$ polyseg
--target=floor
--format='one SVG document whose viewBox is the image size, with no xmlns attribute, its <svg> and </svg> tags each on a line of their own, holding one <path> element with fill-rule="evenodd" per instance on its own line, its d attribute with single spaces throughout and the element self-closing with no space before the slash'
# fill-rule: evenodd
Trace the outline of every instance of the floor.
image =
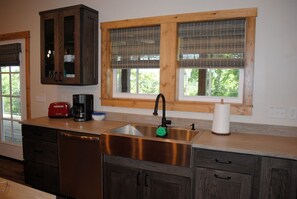
<svg viewBox="0 0 297 199">
<path fill-rule="evenodd" d="M 13 181 L 23 184 L 24 184 L 24 173 L 23 162 L 18 160 L 16 160 L 2 156 L 0 156 L 0 177 Z"/>
</svg>

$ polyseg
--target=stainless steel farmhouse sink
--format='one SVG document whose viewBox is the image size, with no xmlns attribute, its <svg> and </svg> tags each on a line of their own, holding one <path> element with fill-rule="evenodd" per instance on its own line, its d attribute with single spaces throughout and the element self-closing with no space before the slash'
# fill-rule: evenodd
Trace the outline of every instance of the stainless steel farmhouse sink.
<svg viewBox="0 0 297 199">
<path fill-rule="evenodd" d="M 133 135 L 145 137 L 150 137 L 150 138 L 154 137 L 159 138 L 156 136 L 157 126 L 145 125 L 131 124 L 127 124 L 127 125 L 114 129 L 113 129 L 109 132 L 114 133 L 116 133 L 129 135 Z M 198 131 L 186 129 L 178 128 L 174 128 L 168 127 L 168 135 L 164 138 L 161 139 L 169 139 L 183 141 L 191 141 L 198 133 Z"/>
<path fill-rule="evenodd" d="M 121 127 L 113 129 L 105 133 L 101 134 L 101 150 L 104 154 L 113 155 L 132 158 L 134 159 L 143 160 L 167 164 L 186 167 L 190 167 L 191 151 L 191 142 L 197 135 L 199 131 L 178 128 L 174 128 L 168 127 L 168 133 L 166 137 L 157 137 L 156 134 L 157 127 L 149 125 L 128 124 Z"/>
</svg>

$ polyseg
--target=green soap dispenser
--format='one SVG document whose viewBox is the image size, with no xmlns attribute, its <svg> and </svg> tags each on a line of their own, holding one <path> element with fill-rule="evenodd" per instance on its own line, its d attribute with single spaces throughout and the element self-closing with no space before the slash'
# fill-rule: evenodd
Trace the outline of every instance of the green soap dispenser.
<svg viewBox="0 0 297 199">
<path fill-rule="evenodd" d="M 156 136 L 159 137 L 166 137 L 167 135 L 167 128 L 165 127 L 159 126 L 156 131 Z"/>
</svg>

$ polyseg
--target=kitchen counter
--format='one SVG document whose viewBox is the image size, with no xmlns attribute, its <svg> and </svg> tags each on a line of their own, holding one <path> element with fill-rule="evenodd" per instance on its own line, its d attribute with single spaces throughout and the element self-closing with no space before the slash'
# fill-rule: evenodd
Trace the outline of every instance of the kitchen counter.
<svg viewBox="0 0 297 199">
<path fill-rule="evenodd" d="M 265 156 L 269 156 L 297 160 L 297 137 L 288 137 L 252 134 L 242 133 L 232 133 L 228 136 L 222 135 L 214 135 L 209 131 L 203 130 L 205 131 L 201 131 L 192 143 L 192 147 L 199 148 L 233 152 L 251 154 Z M 111 120 L 95 121 L 94 120 L 83 122 L 76 122 L 71 118 L 59 118 L 59 119 L 44 117 L 32 119 L 22 121 L 22 124 L 25 124 L 43 127 L 52 128 L 63 130 L 74 131 L 83 133 L 96 134 L 100 135 L 102 133 L 114 128 L 116 128 L 127 124 L 126 122 L 112 121 Z"/>
<path fill-rule="evenodd" d="M 57 197 L 56 196 L 34 189 L 24 185 L 19 184 L 9 180 L 4 179 L 0 177 L 0 198 L 3 199 L 54 199 Z"/>
<path fill-rule="evenodd" d="M 286 137 L 278 136 L 260 135 L 252 134 L 236 133 L 232 133 L 229 135 L 216 135 L 208 131 L 203 131 L 201 135 L 194 141 L 192 146 L 196 148 L 210 149 L 215 150 L 231 152 L 236 152 L 241 153 L 258 155 L 265 156 L 269 156 L 281 158 L 286 158 L 290 159 L 297 160 L 297 137 Z"/>
<path fill-rule="evenodd" d="M 122 126 L 126 124 L 125 122 L 112 121 L 108 120 L 97 121 L 93 120 L 83 122 L 79 122 L 73 121 L 73 118 L 57 118 L 39 117 L 41 118 L 36 118 L 23 121 L 20 123 L 24 124 L 37 126 L 51 128 L 62 130 L 72 131 L 84 133 L 95 134 L 100 135 L 101 133 L 109 130 L 115 128 Z"/>
</svg>

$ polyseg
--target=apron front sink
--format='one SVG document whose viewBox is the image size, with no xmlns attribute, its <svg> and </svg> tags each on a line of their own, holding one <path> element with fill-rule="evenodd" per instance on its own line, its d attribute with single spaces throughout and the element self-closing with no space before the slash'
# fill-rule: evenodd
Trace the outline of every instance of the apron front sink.
<svg viewBox="0 0 297 199">
<path fill-rule="evenodd" d="M 157 127 L 154 126 L 144 125 L 129 124 L 118 128 L 113 129 L 108 132 L 101 134 L 100 138 L 101 140 L 101 152 L 105 154 L 118 156 L 131 158 L 135 159 L 155 162 L 173 165 L 177 166 L 190 167 L 191 159 L 191 141 L 195 138 L 198 133 L 198 131 L 189 130 L 185 129 L 173 128 L 168 128 L 168 133 L 167 137 L 163 138 L 156 136 L 156 131 Z"/>
</svg>

